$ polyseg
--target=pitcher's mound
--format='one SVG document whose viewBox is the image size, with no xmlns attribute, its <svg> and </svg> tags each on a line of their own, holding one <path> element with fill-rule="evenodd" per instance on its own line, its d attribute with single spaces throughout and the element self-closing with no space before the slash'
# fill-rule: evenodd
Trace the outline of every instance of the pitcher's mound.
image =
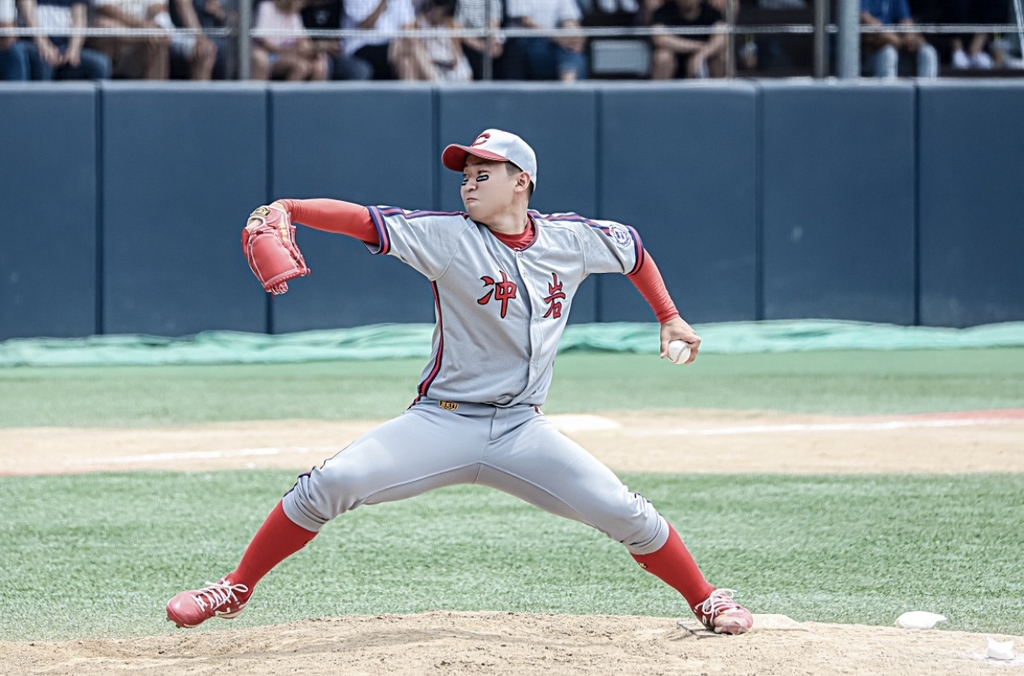
<svg viewBox="0 0 1024 676">
<path fill-rule="evenodd" d="M 700 639 L 678 625 L 678 619 L 622 616 L 581 616 L 525 613 L 432 611 L 413 615 L 356 616 L 303 621 L 274 626 L 235 628 L 225 622 L 213 621 L 196 631 L 170 630 L 166 635 L 136 638 L 23 643 L 0 642 L 0 673 L 102 675 L 250 674 L 255 675 L 303 674 L 347 675 L 410 674 L 480 674 L 506 676 L 565 674 L 730 674 L 899 674 L 960 675 L 1003 673 L 1023 673 L 1013 664 L 977 659 L 986 647 L 985 635 L 946 631 L 913 631 L 887 627 L 801 623 L 781 615 L 755 615 L 755 630 L 745 635 Z"/>
</svg>

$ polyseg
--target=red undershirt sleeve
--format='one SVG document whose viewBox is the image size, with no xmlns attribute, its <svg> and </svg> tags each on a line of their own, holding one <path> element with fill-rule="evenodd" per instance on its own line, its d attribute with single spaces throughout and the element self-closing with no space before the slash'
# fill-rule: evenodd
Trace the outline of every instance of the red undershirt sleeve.
<svg viewBox="0 0 1024 676">
<path fill-rule="evenodd" d="M 647 301 L 656 315 L 660 324 L 680 316 L 668 292 L 658 268 L 650 254 L 645 249 L 643 261 L 639 270 L 632 274 L 627 276 Z"/>
<path fill-rule="evenodd" d="M 367 207 L 361 205 L 333 199 L 318 198 L 301 200 L 287 199 L 275 200 L 289 212 L 291 220 L 316 229 L 350 236 L 370 245 L 379 245 L 380 239 Z"/>
</svg>

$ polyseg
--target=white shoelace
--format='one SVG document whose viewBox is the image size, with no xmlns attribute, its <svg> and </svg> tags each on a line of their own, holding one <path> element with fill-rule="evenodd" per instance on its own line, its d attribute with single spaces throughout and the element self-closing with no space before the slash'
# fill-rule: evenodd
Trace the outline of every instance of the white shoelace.
<svg viewBox="0 0 1024 676">
<path fill-rule="evenodd" d="M 728 589 L 715 589 L 707 599 L 694 609 L 707 617 L 714 618 L 717 613 L 732 609 L 739 605 L 730 597 L 736 590 Z"/>
<path fill-rule="evenodd" d="M 231 601 L 239 604 L 239 600 L 236 595 L 248 593 L 248 586 L 241 584 L 231 584 L 223 582 L 212 583 L 206 582 L 207 586 L 194 596 L 196 602 L 202 610 L 215 609 Z"/>
</svg>

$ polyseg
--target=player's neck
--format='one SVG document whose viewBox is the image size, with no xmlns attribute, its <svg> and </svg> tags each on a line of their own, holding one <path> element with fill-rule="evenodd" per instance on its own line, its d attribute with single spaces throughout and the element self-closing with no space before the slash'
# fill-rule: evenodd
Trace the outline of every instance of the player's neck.
<svg viewBox="0 0 1024 676">
<path fill-rule="evenodd" d="M 496 215 L 483 224 L 496 233 L 507 235 L 518 235 L 523 233 L 528 227 L 528 216 L 526 210 L 510 212 Z"/>
</svg>

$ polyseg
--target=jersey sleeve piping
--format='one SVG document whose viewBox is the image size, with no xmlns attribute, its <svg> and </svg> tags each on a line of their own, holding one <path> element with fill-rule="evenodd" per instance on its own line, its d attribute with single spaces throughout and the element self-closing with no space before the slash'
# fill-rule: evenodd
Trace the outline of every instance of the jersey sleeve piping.
<svg viewBox="0 0 1024 676">
<path fill-rule="evenodd" d="M 386 223 L 380 208 L 371 206 L 368 209 L 379 237 L 379 245 L 375 248 L 368 245 L 371 253 L 377 255 L 385 255 L 389 253 L 391 249 L 391 240 Z"/>
<path fill-rule="evenodd" d="M 635 255 L 635 264 L 632 270 L 626 274 L 630 276 L 634 275 L 640 271 L 645 261 L 645 250 L 640 236 L 636 229 L 631 226 L 625 226 L 633 238 Z"/>
</svg>

